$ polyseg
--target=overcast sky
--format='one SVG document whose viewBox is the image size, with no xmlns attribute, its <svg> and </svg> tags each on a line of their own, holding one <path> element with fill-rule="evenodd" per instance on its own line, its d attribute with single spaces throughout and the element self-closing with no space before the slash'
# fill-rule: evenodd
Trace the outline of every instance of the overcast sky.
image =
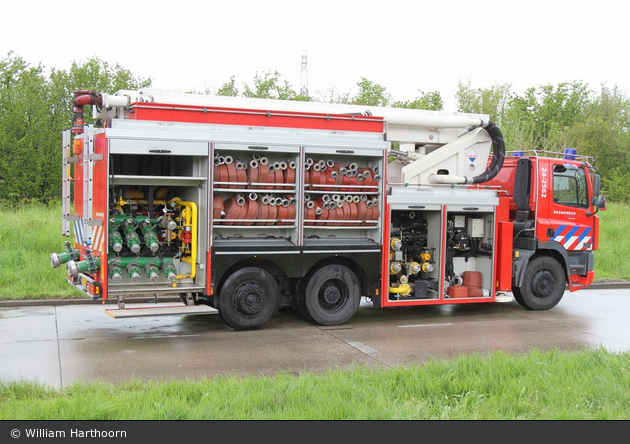
<svg viewBox="0 0 630 444">
<path fill-rule="evenodd" d="M 340 93 L 357 91 L 356 84 L 364 77 L 387 88 L 394 100 L 412 100 L 422 91 L 440 91 L 449 111 L 455 111 L 454 93 L 458 82 L 471 82 L 474 87 L 489 87 L 496 83 L 511 83 L 513 92 L 522 93 L 526 88 L 563 82 L 582 81 L 598 91 L 602 83 L 627 91 L 630 87 L 628 52 L 630 20 L 628 3 L 607 0 L 591 1 L 530 0 L 526 2 L 500 1 L 420 0 L 352 1 L 214 0 L 167 2 L 138 0 L 86 1 L 22 1 L 4 2 L 0 27 L 0 57 L 4 58 L 10 51 L 34 65 L 67 69 L 72 61 L 81 61 L 94 56 L 113 64 L 119 64 L 139 77 L 151 77 L 154 87 L 181 90 L 216 90 L 233 75 L 239 87 L 244 81 L 252 86 L 254 75 L 276 70 L 299 92 L 302 85 L 302 56 L 307 55 L 307 84 L 310 95 L 321 95 L 333 87 Z"/>
</svg>

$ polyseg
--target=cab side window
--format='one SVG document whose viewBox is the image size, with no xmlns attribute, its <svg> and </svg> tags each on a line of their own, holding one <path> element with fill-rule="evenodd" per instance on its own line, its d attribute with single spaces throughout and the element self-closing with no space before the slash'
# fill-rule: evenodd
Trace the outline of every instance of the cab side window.
<svg viewBox="0 0 630 444">
<path fill-rule="evenodd" d="M 559 204 L 582 208 L 588 208 L 587 181 L 586 173 L 584 169 L 571 164 L 565 164 L 563 165 L 555 165 L 553 169 L 553 201 Z"/>
</svg>

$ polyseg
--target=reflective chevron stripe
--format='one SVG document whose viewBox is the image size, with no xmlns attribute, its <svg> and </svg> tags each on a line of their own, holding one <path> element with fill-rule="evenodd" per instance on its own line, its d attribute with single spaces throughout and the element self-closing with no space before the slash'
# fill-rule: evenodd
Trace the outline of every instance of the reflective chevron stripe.
<svg viewBox="0 0 630 444">
<path fill-rule="evenodd" d="M 84 226 L 83 222 L 84 222 L 83 218 L 74 221 L 74 230 L 75 242 L 85 247 L 90 248 L 95 251 L 105 253 L 104 249 L 105 239 L 105 229 L 101 226 L 96 226 L 92 227 L 92 240 L 85 238 L 83 228 Z"/>
<path fill-rule="evenodd" d="M 568 250 L 592 250 L 591 234 L 593 228 L 589 227 L 571 226 L 565 225 L 554 227 L 555 236 L 550 239 L 560 243 Z"/>
</svg>

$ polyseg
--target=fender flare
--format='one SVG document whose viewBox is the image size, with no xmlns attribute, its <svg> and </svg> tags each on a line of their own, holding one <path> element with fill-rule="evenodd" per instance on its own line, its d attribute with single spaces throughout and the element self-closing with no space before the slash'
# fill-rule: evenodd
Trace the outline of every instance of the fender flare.
<svg viewBox="0 0 630 444">
<path fill-rule="evenodd" d="M 525 271 L 532 257 L 538 254 L 542 254 L 556 257 L 559 261 L 564 270 L 568 281 L 568 277 L 570 274 L 570 270 L 568 269 L 569 259 L 567 250 L 562 245 L 555 241 L 550 241 L 543 243 L 537 241 L 537 248 L 534 250 L 526 250 L 520 249 L 518 250 L 519 254 L 514 261 L 513 278 L 513 287 L 522 287 Z"/>
</svg>

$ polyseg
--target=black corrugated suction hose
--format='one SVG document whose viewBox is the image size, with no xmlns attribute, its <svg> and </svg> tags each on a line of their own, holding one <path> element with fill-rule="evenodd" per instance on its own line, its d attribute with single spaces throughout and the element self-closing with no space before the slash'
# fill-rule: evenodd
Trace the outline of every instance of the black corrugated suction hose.
<svg viewBox="0 0 630 444">
<path fill-rule="evenodd" d="M 490 121 L 488 125 L 485 129 L 492 140 L 493 150 L 493 156 L 490 164 L 486 170 L 480 175 L 473 177 L 472 182 L 475 183 L 484 183 L 494 178 L 502 168 L 505 157 L 505 144 L 502 133 L 497 125 Z"/>
</svg>

